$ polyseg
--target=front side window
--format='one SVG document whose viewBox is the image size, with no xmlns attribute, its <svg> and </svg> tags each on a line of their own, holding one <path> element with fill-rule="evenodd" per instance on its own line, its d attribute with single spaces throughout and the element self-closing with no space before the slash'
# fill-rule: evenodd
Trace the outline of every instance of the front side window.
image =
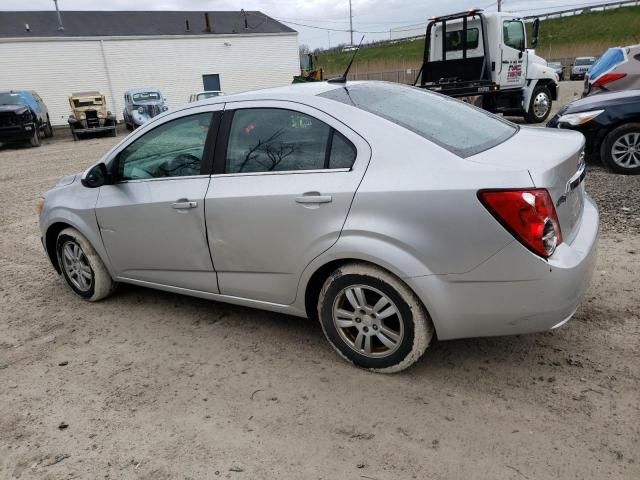
<svg viewBox="0 0 640 480">
<path fill-rule="evenodd" d="M 332 130 L 327 124 L 306 114 L 291 110 L 272 108 L 256 108 L 254 109 L 242 109 L 235 111 L 230 131 L 226 159 L 226 173 L 270 172 L 282 171 L 313 170 L 325 168 L 326 155 L 329 136 Z"/>
<path fill-rule="evenodd" d="M 212 116 L 212 112 L 207 112 L 188 116 L 173 120 L 160 125 L 136 140 L 119 153 L 118 160 L 118 175 L 120 180 L 132 180 L 199 175 L 206 140 Z"/>
<path fill-rule="evenodd" d="M 488 149 L 501 143 L 516 133 L 517 127 L 508 122 L 486 112 L 454 99 L 413 87 L 388 83 L 362 83 L 333 89 L 319 95 L 320 96 L 353 106 L 385 119 L 419 135 L 462 157 L 467 157 Z"/>
<path fill-rule="evenodd" d="M 525 39 L 524 26 L 521 21 L 513 20 L 515 21 L 507 21 L 503 22 L 504 41 L 505 45 L 518 50 L 524 50 L 525 46 Z"/>
<path fill-rule="evenodd" d="M 463 30 L 446 32 L 446 52 L 457 51 L 463 51 Z M 479 30 L 476 28 L 471 28 L 467 30 L 467 49 L 477 49 L 479 44 Z"/>
</svg>

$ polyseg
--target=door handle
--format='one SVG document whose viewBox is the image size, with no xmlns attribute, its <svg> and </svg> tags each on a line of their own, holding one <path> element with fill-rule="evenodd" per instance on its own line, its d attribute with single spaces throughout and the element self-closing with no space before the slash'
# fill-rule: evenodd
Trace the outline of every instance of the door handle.
<svg viewBox="0 0 640 480">
<path fill-rule="evenodd" d="M 503 64 L 508 64 L 511 62 L 507 60 L 503 60 L 502 63 Z"/>
<path fill-rule="evenodd" d="M 326 195 L 312 194 L 300 196 L 295 199 L 296 203 L 303 204 L 315 204 L 328 203 L 332 202 L 332 196 Z"/>
<path fill-rule="evenodd" d="M 197 202 L 195 201 L 180 201 L 176 202 L 171 204 L 173 205 L 171 205 L 173 209 L 182 210 L 196 208 L 197 206 Z"/>
</svg>

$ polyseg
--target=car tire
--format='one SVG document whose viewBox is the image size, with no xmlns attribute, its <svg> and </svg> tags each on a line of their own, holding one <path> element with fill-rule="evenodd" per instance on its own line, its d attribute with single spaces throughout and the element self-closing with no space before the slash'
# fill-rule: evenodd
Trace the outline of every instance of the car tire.
<svg viewBox="0 0 640 480">
<path fill-rule="evenodd" d="M 37 126 L 35 126 L 34 130 L 30 138 L 29 139 L 29 143 L 31 147 L 39 147 L 40 145 L 40 137 L 39 135 Z"/>
<path fill-rule="evenodd" d="M 85 237 L 74 228 L 66 228 L 59 233 L 56 242 L 56 253 L 59 266 L 66 283 L 74 293 L 83 299 L 92 302 L 104 299 L 114 291 L 117 285 L 113 280 L 99 256 Z"/>
<path fill-rule="evenodd" d="M 600 154 L 601 159 L 608 168 L 615 172 L 625 174 L 640 174 L 640 123 L 627 123 L 616 128 L 607 134 L 602 143 Z"/>
<path fill-rule="evenodd" d="M 44 135 L 46 138 L 50 138 L 54 136 L 54 134 L 52 126 L 48 117 L 44 128 Z"/>
<path fill-rule="evenodd" d="M 549 90 L 546 86 L 542 85 L 534 88 L 530 101 L 528 110 L 524 117 L 525 121 L 528 123 L 540 123 L 545 121 L 548 117 L 552 108 L 552 103 L 551 94 Z"/>
<path fill-rule="evenodd" d="M 317 306 L 319 318 L 326 338 L 339 355 L 359 367 L 382 373 L 393 373 L 401 371 L 412 365 L 423 355 L 434 334 L 434 328 L 427 312 L 421 302 L 406 284 L 385 270 L 366 263 L 350 263 L 339 268 L 331 274 L 322 287 Z"/>
</svg>

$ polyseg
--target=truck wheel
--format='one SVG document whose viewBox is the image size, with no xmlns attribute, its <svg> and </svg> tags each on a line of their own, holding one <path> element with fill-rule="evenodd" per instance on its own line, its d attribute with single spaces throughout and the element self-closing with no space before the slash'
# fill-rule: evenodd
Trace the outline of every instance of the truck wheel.
<svg viewBox="0 0 640 480">
<path fill-rule="evenodd" d="M 47 116 L 47 121 L 44 128 L 44 135 L 46 138 L 50 138 L 53 137 L 54 133 L 53 132 L 52 126 L 48 117 Z"/>
<path fill-rule="evenodd" d="M 39 147 L 40 145 L 40 139 L 37 126 L 34 129 L 33 133 L 29 140 L 29 143 L 31 147 Z"/>
<path fill-rule="evenodd" d="M 640 174 L 640 123 L 629 123 L 620 126 L 610 132 L 605 138 L 601 147 L 601 159 L 605 165 L 615 172 L 625 174 Z"/>
<path fill-rule="evenodd" d="M 532 94 L 528 110 L 524 117 L 525 121 L 528 123 L 540 123 L 546 120 L 550 113 L 551 112 L 552 104 L 551 94 L 549 90 L 546 86 L 537 86 L 534 90 Z"/>
<path fill-rule="evenodd" d="M 361 263 L 352 263 L 340 267 L 329 276 L 321 290 L 317 306 L 320 322 L 326 337 L 335 350 L 344 358 L 359 367 L 382 373 L 394 373 L 405 369 L 417 361 L 427 348 L 434 333 L 433 325 L 422 303 L 406 284 L 386 271 L 372 265 Z"/>
</svg>

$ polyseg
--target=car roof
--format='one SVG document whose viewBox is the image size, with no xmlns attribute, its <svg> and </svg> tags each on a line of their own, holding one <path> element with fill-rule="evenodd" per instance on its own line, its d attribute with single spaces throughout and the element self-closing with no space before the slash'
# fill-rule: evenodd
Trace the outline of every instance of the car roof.
<svg viewBox="0 0 640 480">
<path fill-rule="evenodd" d="M 195 105 L 204 105 L 222 103 L 227 103 L 237 101 L 262 100 L 302 100 L 306 97 L 307 99 L 335 89 L 342 88 L 347 85 L 351 86 L 365 83 L 369 84 L 382 83 L 388 83 L 390 82 L 362 81 L 353 81 L 346 83 L 330 83 L 325 81 L 323 82 L 311 82 L 287 85 L 285 86 L 258 90 L 226 95 L 217 97 L 213 97 L 189 104 L 189 108 Z"/>
</svg>

